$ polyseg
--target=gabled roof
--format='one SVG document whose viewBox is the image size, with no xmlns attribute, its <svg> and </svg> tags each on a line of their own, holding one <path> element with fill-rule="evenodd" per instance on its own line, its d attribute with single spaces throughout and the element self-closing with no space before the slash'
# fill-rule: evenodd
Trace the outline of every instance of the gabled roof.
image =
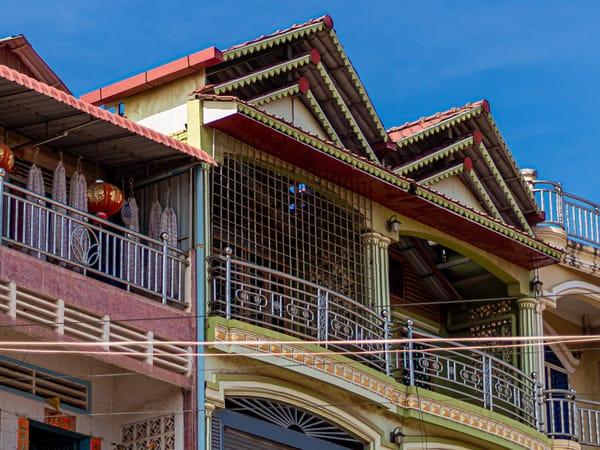
<svg viewBox="0 0 600 450">
<path fill-rule="evenodd" d="M 333 20 L 327 15 L 235 46 L 223 51 L 223 62 L 207 69 L 207 81 L 214 93 L 234 95 L 251 104 L 259 100 L 264 103 L 269 94 L 293 96 L 300 92 L 305 95 L 297 96 L 319 121 L 331 140 L 373 161 L 378 161 L 380 146 L 389 140 L 382 123 L 373 106 L 357 74 L 345 53 L 333 28 Z"/>
<path fill-rule="evenodd" d="M 490 105 L 485 99 L 480 101 L 442 112 L 388 130 L 390 137 L 396 144 L 396 149 L 385 156 L 385 164 L 391 166 L 396 173 L 413 178 L 419 183 L 429 186 L 451 176 L 458 176 L 470 189 L 485 210 L 492 216 L 506 223 L 532 234 L 530 226 L 544 219 L 538 207 L 531 191 L 528 187 L 490 112 Z"/>
<path fill-rule="evenodd" d="M 214 128 L 327 180 L 358 193 L 379 203 L 396 212 L 438 229 L 526 268 L 540 267 L 555 262 L 560 256 L 560 251 L 512 226 L 449 198 L 438 192 L 395 173 L 376 162 L 371 161 L 333 143 L 305 131 L 234 96 L 221 96 L 196 92 L 195 96 L 203 101 L 203 116 L 205 125 Z"/>
<path fill-rule="evenodd" d="M 100 154 L 103 167 L 119 168 L 136 163 L 146 163 L 159 159 L 190 157 L 215 165 L 214 159 L 205 152 L 73 97 L 65 92 L 45 84 L 5 66 L 0 65 L 0 123 L 9 132 L 17 134 L 30 140 L 23 145 L 46 145 L 58 151 L 62 151 L 94 161 Z"/>
<path fill-rule="evenodd" d="M 17 35 L 0 39 L 0 64 L 4 65 L 46 84 L 69 94 L 72 94 L 63 82 L 38 54 L 23 35 Z"/>
</svg>

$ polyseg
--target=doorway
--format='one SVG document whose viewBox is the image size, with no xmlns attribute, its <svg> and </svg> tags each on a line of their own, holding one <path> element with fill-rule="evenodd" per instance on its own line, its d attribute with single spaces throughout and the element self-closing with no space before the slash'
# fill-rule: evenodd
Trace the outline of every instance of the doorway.
<svg viewBox="0 0 600 450">
<path fill-rule="evenodd" d="M 89 437 L 81 434 L 66 430 L 40 422 L 29 420 L 29 450 L 80 450 L 89 449 Z"/>
</svg>

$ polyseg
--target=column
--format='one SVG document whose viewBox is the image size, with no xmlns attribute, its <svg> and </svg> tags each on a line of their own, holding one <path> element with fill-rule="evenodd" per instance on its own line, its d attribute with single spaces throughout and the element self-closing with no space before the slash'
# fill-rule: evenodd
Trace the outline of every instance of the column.
<svg viewBox="0 0 600 450">
<path fill-rule="evenodd" d="M 532 298 L 517 299 L 519 325 L 518 323 L 519 336 L 524 337 L 530 337 L 537 336 L 538 332 L 536 309 L 537 301 Z M 541 376 L 538 365 L 538 349 L 535 341 L 522 341 L 523 346 L 520 349 L 520 366 L 522 371 L 529 377 L 534 370 Z"/>
<path fill-rule="evenodd" d="M 362 236 L 362 241 L 365 248 L 366 261 L 365 262 L 366 268 L 365 272 L 369 275 L 367 298 L 368 305 L 376 311 L 389 310 L 389 285 L 388 262 L 388 247 L 391 242 L 389 238 L 379 233 L 372 231 L 367 231 Z"/>
</svg>

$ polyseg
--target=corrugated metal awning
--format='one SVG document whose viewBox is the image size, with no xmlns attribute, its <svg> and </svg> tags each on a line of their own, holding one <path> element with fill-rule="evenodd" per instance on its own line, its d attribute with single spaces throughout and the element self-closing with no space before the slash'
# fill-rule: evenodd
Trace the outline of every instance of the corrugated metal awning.
<svg viewBox="0 0 600 450">
<path fill-rule="evenodd" d="M 183 157 L 189 157 L 212 164 L 216 164 L 213 158 L 203 151 L 85 102 L 0 64 L 0 125 L 10 132 L 18 134 L 28 139 L 27 143 L 34 146 L 44 144 L 58 151 L 82 157 L 90 162 L 101 158 L 101 165 L 106 168 L 115 169 L 152 162 L 173 160 Z"/>
</svg>

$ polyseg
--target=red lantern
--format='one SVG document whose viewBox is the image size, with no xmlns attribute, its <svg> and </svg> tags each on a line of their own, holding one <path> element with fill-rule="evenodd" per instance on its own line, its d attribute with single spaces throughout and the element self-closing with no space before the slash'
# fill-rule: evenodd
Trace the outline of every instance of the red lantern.
<svg viewBox="0 0 600 450">
<path fill-rule="evenodd" d="M 109 217 L 120 211 L 124 201 L 124 196 L 121 190 L 112 184 L 99 180 L 97 180 L 89 186 L 87 191 L 88 203 L 88 207 L 89 211 L 102 217 L 102 215 Z"/>
<path fill-rule="evenodd" d="M 14 155 L 11 149 L 4 142 L 0 146 L 0 168 L 5 169 L 7 173 L 13 168 L 14 162 Z"/>
</svg>

